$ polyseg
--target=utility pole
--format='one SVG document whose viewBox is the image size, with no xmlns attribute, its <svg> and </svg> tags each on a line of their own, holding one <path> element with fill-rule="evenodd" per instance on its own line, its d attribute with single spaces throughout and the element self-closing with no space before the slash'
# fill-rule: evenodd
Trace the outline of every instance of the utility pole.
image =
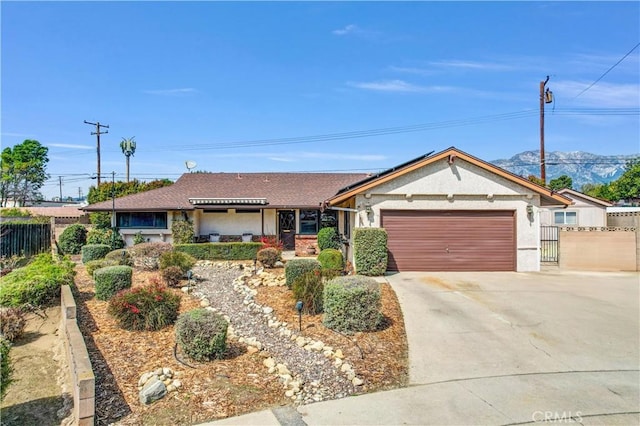
<svg viewBox="0 0 640 426">
<path fill-rule="evenodd" d="M 99 187 L 101 182 L 100 181 L 101 177 L 100 176 L 101 170 L 100 165 L 101 167 L 100 156 L 100 135 L 108 133 L 108 130 L 103 132 L 99 131 L 101 127 L 109 129 L 109 125 L 103 125 L 98 122 L 94 123 L 84 120 L 85 124 L 96 126 L 96 131 L 90 133 L 97 136 L 97 187 Z"/>
<path fill-rule="evenodd" d="M 553 100 L 553 95 L 549 88 L 544 89 L 549 79 L 548 75 L 545 80 L 540 82 L 540 94 L 539 92 L 540 100 L 540 178 L 545 186 L 546 184 L 546 162 L 545 158 L 544 137 L 544 107 L 545 103 L 551 103 Z"/>
<path fill-rule="evenodd" d="M 60 201 L 62 201 L 62 176 L 59 176 L 59 189 Z"/>
</svg>

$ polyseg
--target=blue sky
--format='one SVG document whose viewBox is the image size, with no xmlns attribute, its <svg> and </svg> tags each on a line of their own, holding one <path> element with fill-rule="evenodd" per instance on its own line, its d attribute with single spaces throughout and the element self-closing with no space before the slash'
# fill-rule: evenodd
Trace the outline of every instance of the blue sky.
<svg viewBox="0 0 640 426">
<path fill-rule="evenodd" d="M 640 4 L 634 2 L 173 2 L 2 2 L 1 136 L 2 148 L 33 138 L 49 148 L 51 181 L 42 189 L 47 198 L 59 195 L 59 175 L 63 183 L 63 197 L 86 194 L 96 171 L 96 141 L 86 120 L 110 125 L 109 132 L 101 137 L 101 173 L 124 181 L 126 159 L 118 146 L 123 137 L 136 137 L 137 149 L 131 160 L 131 177 L 140 179 L 175 178 L 186 171 L 185 161 L 194 160 L 203 171 L 379 171 L 426 153 L 455 146 L 488 161 L 539 148 L 539 82 L 547 77 L 556 102 L 546 106 L 545 151 L 584 151 L 600 154 L 635 154 L 640 152 L 640 48 L 635 49 L 590 89 L 585 90 L 640 42 Z"/>
</svg>

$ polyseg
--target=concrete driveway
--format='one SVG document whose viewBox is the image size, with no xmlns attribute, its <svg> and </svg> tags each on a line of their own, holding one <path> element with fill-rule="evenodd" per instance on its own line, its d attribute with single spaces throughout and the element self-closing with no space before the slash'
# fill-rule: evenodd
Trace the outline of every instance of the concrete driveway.
<svg viewBox="0 0 640 426">
<path fill-rule="evenodd" d="M 410 380 L 416 391 L 448 383 L 458 384 L 457 394 L 470 393 L 514 422 L 539 421 L 546 416 L 562 421 L 563 414 L 572 418 L 605 419 L 604 424 L 618 421 L 614 414 L 621 413 L 620 422 L 638 424 L 640 408 L 639 376 L 640 354 L 640 275 L 633 273 L 402 273 L 386 276 L 399 297 L 404 314 L 409 342 L 410 362 Z"/>
</svg>

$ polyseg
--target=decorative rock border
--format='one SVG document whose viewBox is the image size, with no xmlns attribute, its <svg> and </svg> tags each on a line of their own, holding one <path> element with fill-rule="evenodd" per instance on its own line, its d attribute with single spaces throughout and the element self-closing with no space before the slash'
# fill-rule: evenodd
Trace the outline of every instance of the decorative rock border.
<svg viewBox="0 0 640 426">
<path fill-rule="evenodd" d="M 268 306 L 263 306 L 253 300 L 258 292 L 254 287 L 263 286 L 285 286 L 285 276 L 278 276 L 259 268 L 254 275 L 252 266 L 248 265 L 244 267 L 244 272 L 233 281 L 233 289 L 243 297 L 242 303 L 255 313 L 263 316 L 266 323 L 276 334 L 283 338 L 288 339 L 307 351 L 321 353 L 327 358 L 331 359 L 334 367 L 350 381 L 353 386 L 358 387 L 364 385 L 364 380 L 358 377 L 351 364 L 345 362 L 343 353 L 341 349 L 335 349 L 321 341 L 300 335 L 288 327 L 288 323 L 279 321 L 272 308 Z M 323 399 L 315 395 L 306 399 L 301 392 L 305 385 L 317 389 L 321 384 L 316 381 L 307 383 L 292 373 L 286 363 L 279 363 L 269 354 L 263 350 L 263 344 L 254 337 L 250 336 L 237 336 L 233 327 L 229 324 L 228 336 L 237 338 L 240 343 L 246 344 L 249 354 L 258 352 L 265 357 L 263 364 L 270 374 L 277 375 L 285 390 L 285 396 L 297 403 L 317 402 Z M 198 293 L 193 294 L 201 297 L 200 305 L 207 309 L 222 314 L 228 322 L 230 318 L 210 305 L 209 299 Z"/>
</svg>

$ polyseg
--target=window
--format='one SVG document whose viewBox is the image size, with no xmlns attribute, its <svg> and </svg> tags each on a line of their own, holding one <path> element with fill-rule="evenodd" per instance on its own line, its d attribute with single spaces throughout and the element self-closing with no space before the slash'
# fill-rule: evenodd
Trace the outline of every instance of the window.
<svg viewBox="0 0 640 426">
<path fill-rule="evenodd" d="M 320 228 L 330 227 L 335 229 L 338 233 L 338 224 L 337 211 L 333 210 L 327 210 L 321 213 L 321 224 Z"/>
<path fill-rule="evenodd" d="M 350 212 L 346 212 L 343 214 L 344 220 L 344 233 L 343 231 L 344 236 L 348 239 L 350 238 Z"/>
<path fill-rule="evenodd" d="M 116 213 L 117 225 L 120 228 L 150 228 L 167 229 L 167 212 L 128 212 L 126 213 Z"/>
<path fill-rule="evenodd" d="M 560 211 L 558 212 L 554 212 L 554 223 L 557 225 L 577 225 L 577 212 L 565 211 Z"/>
<path fill-rule="evenodd" d="M 310 235 L 317 234 L 319 227 L 319 220 L 320 214 L 319 210 L 300 210 L 300 234 L 305 234 Z"/>
</svg>

